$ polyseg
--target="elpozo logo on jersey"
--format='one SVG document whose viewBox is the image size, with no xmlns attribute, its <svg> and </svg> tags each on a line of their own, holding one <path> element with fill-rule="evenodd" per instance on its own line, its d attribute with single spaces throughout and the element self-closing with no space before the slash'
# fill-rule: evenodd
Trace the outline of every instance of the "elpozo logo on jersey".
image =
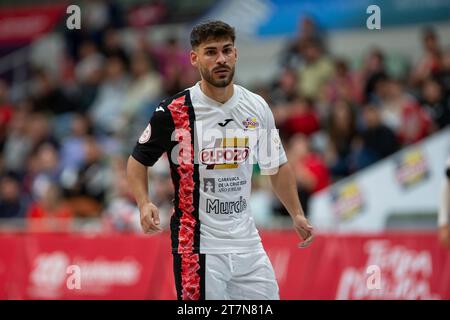
<svg viewBox="0 0 450 320">
<path fill-rule="evenodd" d="M 248 159 L 250 151 L 248 144 L 249 140 L 248 137 L 242 138 L 234 137 L 232 138 L 220 138 L 216 139 L 215 146 L 211 148 L 205 148 L 200 151 L 199 155 L 200 163 L 206 165 L 206 169 L 212 170 L 221 169 L 229 169 L 238 168 L 240 163 L 244 162 Z"/>
<path fill-rule="evenodd" d="M 415 185 L 426 179 L 428 177 L 429 171 L 426 161 L 425 157 L 421 149 L 415 149 L 403 153 L 400 157 L 396 159 L 396 178 L 399 183 L 402 187 L 406 189 Z"/>
</svg>

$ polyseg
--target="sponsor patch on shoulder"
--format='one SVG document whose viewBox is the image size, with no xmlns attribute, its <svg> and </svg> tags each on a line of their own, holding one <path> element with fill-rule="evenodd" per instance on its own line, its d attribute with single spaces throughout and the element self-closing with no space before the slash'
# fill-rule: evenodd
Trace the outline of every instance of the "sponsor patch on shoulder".
<svg viewBox="0 0 450 320">
<path fill-rule="evenodd" d="M 141 135 L 139 139 L 139 143 L 142 144 L 143 144 L 149 141 L 151 134 L 151 124 L 149 123 L 147 127 L 145 129 Z"/>
<path fill-rule="evenodd" d="M 247 119 L 242 122 L 246 130 L 251 129 L 255 129 L 259 127 L 259 124 L 256 117 L 248 117 Z"/>
</svg>

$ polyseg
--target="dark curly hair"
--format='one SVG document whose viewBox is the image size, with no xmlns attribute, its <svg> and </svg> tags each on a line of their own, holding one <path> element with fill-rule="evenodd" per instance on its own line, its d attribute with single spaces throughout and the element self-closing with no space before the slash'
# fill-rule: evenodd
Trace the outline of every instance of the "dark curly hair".
<svg viewBox="0 0 450 320">
<path fill-rule="evenodd" d="M 235 29 L 226 23 L 219 20 L 209 21 L 201 23 L 195 26 L 192 30 L 190 37 L 190 42 L 193 49 L 197 48 L 200 44 L 206 41 L 213 39 L 231 39 L 234 44 L 235 40 Z"/>
</svg>

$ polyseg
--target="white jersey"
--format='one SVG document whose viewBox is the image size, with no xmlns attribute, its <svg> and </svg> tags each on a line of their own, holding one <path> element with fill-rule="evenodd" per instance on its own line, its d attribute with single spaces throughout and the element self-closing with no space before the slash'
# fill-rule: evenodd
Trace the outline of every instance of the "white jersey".
<svg viewBox="0 0 450 320">
<path fill-rule="evenodd" d="M 274 173 L 287 159 L 279 138 L 271 111 L 264 99 L 240 86 L 234 85 L 234 94 L 226 103 L 222 104 L 206 96 L 198 84 L 162 102 L 155 111 L 149 124 L 142 134 L 133 152 L 133 158 L 147 166 L 153 165 L 164 152 L 168 153 L 172 178 L 175 188 L 175 209 L 171 221 L 172 243 L 173 253 L 241 253 L 256 250 L 262 247 L 261 241 L 252 216 L 250 207 L 251 181 L 254 164 L 258 164 L 263 173 Z"/>
</svg>

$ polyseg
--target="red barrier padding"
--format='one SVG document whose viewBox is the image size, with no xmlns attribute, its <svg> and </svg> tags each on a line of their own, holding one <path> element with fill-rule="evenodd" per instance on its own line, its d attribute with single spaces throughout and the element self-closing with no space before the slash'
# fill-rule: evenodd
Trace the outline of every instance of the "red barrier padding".
<svg viewBox="0 0 450 320">
<path fill-rule="evenodd" d="M 297 248 L 298 239 L 296 233 L 289 231 L 266 231 L 261 233 L 264 245 L 275 269 L 280 288 L 281 299 L 450 299 L 450 251 L 440 246 L 434 233 L 393 233 L 378 235 L 318 235 L 311 247 L 304 249 Z M 0 234 L 0 299 L 175 299 L 175 295 L 169 234 L 164 233 L 155 236 L 114 234 L 110 235 L 54 234 Z M 76 282 L 77 270 L 80 271 L 80 282 Z"/>
</svg>

